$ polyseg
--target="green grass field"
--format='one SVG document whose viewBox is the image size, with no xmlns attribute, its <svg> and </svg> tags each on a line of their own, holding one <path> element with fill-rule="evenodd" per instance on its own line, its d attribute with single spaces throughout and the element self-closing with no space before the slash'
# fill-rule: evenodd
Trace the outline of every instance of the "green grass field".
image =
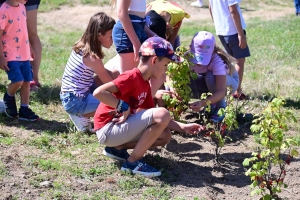
<svg viewBox="0 0 300 200">
<path fill-rule="evenodd" d="M 42 118 L 38 123 L 32 124 L 9 120 L 4 116 L 0 116 L 0 152 L 7 155 L 12 149 L 19 149 L 23 154 L 10 162 L 17 163 L 27 176 L 26 180 L 35 194 L 39 194 L 40 199 L 129 199 L 174 199 L 186 199 L 187 197 L 173 195 L 172 183 L 123 173 L 119 171 L 120 165 L 101 155 L 100 146 L 95 135 L 86 135 L 75 133 L 74 129 L 62 107 L 59 98 L 60 84 L 65 65 L 71 51 L 72 44 L 79 39 L 83 30 L 62 30 L 53 24 L 39 24 L 38 30 L 43 46 L 43 56 L 40 71 L 40 78 L 44 87 L 36 93 L 31 93 L 31 107 Z M 254 18 L 248 21 L 247 36 L 251 54 L 246 63 L 243 86 L 244 92 L 252 97 L 243 112 L 257 113 L 261 111 L 273 97 L 284 97 L 287 101 L 286 108 L 293 110 L 296 117 L 300 119 L 300 51 L 299 28 L 300 19 L 291 15 L 286 17 L 268 21 L 258 18 Z M 97 5 L 106 5 L 110 1 L 86 0 L 75 1 L 69 0 L 46 0 L 41 3 L 40 12 L 46 12 L 60 8 L 61 5 L 72 6 L 79 3 Z M 193 22 L 183 24 L 180 33 L 182 44 L 187 46 L 196 31 L 205 30 L 215 33 L 212 24 L 199 25 Z M 17 182 L 17 178 L 8 173 L 9 168 L 5 163 L 4 157 L 0 157 L 0 182 L 5 179 Z M 290 133 L 300 141 L 300 128 L 298 124 L 290 123 Z M 0 75 L 2 81 L 0 85 L 0 96 L 6 91 L 7 77 L 3 71 Z M 114 46 L 110 50 L 106 50 L 105 62 L 115 55 Z M 40 182 L 51 180 L 52 186 L 38 190 Z M 22 193 L 16 189 L 12 193 L 12 199 L 22 199 Z M 292 4 L 281 4 L 277 1 L 265 0 L 264 3 L 270 4 L 275 2 L 278 6 L 287 6 Z M 254 9 L 258 7 L 257 1 L 248 1 L 245 6 L 251 5 Z M 154 163 L 159 162 L 162 157 L 155 157 Z M 170 176 L 165 170 L 162 176 Z M 203 197 L 193 197 L 195 200 Z"/>
</svg>

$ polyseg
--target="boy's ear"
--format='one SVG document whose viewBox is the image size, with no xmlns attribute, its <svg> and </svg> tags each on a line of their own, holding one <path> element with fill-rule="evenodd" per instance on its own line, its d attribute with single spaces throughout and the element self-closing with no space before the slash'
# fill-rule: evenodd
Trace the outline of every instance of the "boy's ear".
<svg viewBox="0 0 300 200">
<path fill-rule="evenodd" d="M 157 62 L 158 58 L 157 56 L 153 56 L 151 62 L 152 60 L 152 65 L 153 65 Z"/>
</svg>

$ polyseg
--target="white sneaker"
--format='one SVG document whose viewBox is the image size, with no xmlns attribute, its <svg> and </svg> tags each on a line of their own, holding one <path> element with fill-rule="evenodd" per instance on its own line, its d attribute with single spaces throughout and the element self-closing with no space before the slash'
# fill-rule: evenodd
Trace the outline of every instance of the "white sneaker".
<svg viewBox="0 0 300 200">
<path fill-rule="evenodd" d="M 197 0 L 197 1 L 191 3 L 191 6 L 198 7 L 203 7 L 203 2 L 201 0 Z"/>
<path fill-rule="evenodd" d="M 90 118 L 85 117 L 76 115 L 73 115 L 69 114 L 69 116 L 71 120 L 74 124 L 78 132 L 85 132 L 89 131 L 94 133 L 96 132 L 92 129 L 91 125 Z"/>
</svg>

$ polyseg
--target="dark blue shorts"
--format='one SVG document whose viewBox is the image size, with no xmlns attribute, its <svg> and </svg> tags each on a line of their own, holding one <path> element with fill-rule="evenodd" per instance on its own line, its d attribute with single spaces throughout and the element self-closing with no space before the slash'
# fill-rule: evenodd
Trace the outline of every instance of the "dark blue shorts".
<svg viewBox="0 0 300 200">
<path fill-rule="evenodd" d="M 239 43 L 238 34 L 233 34 L 235 35 L 225 36 L 218 35 L 219 38 L 227 53 L 237 59 L 242 58 L 249 57 L 250 55 L 250 51 L 248 45 L 247 46 L 245 49 L 241 49 L 239 46 Z M 246 31 L 244 31 L 244 32 L 246 36 Z"/>
<path fill-rule="evenodd" d="M 11 82 L 12 83 L 19 82 L 21 81 L 28 82 L 32 81 L 33 78 L 32 67 L 30 63 L 30 61 L 9 61 L 7 65 L 10 70 L 6 72 L 8 76 L 8 78 Z"/>
<path fill-rule="evenodd" d="M 26 9 L 26 11 L 28 11 L 38 9 L 39 5 L 41 1 L 42 0 L 28 0 L 25 5 Z"/>
<path fill-rule="evenodd" d="M 114 25 L 112 33 L 113 41 L 114 44 L 118 53 L 129 53 L 134 52 L 133 48 L 133 44 L 131 42 L 120 21 L 119 19 L 115 25 Z M 129 15 L 130 19 L 132 22 L 133 27 L 141 43 L 143 43 L 148 37 L 145 32 L 144 30 L 145 24 L 145 19 L 134 15 Z"/>
</svg>

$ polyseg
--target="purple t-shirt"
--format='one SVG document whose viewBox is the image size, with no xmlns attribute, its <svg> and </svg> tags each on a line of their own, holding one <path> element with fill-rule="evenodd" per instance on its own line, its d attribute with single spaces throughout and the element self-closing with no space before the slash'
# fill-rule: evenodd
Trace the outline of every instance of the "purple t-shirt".
<svg viewBox="0 0 300 200">
<path fill-rule="evenodd" d="M 224 75 L 228 74 L 229 70 L 227 65 L 217 53 L 213 53 L 210 63 L 207 66 L 199 65 L 196 64 L 190 68 L 195 71 L 197 73 L 206 73 L 209 71 L 210 71 L 214 74 L 212 75 Z"/>
</svg>

